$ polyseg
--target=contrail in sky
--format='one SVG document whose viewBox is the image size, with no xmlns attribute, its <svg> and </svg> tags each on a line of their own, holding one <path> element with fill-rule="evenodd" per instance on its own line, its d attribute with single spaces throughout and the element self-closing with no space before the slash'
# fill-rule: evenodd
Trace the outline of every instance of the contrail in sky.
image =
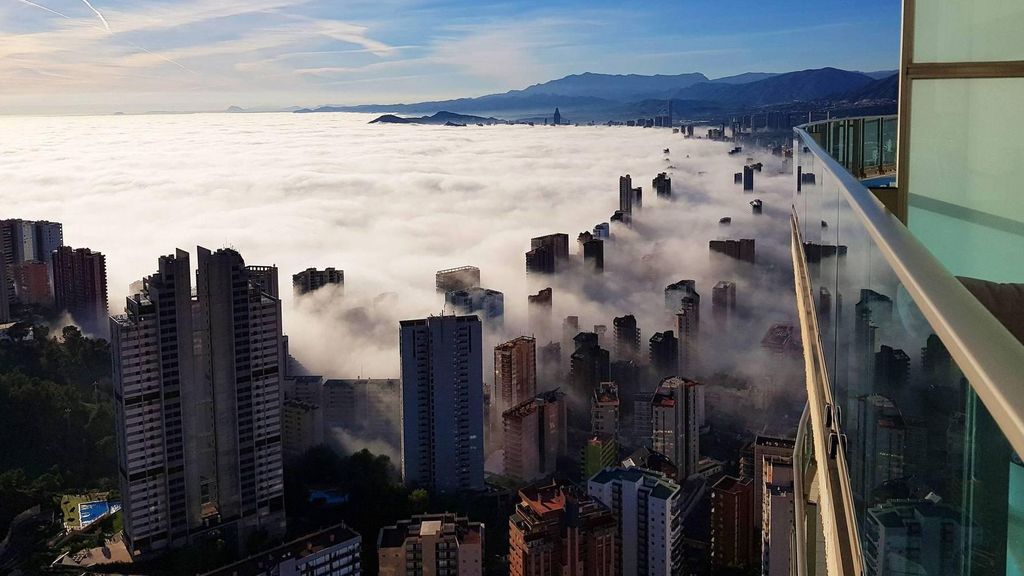
<svg viewBox="0 0 1024 576">
<path fill-rule="evenodd" d="M 189 72 L 194 72 L 194 71 L 174 60 L 161 54 L 152 51 L 129 40 L 125 41 L 135 48 L 145 52 Z M 41 9 L 66 19 L 73 19 L 71 16 L 29 0 L 17 0 L 21 3 Z M 111 32 L 108 22 L 102 14 L 87 0 L 81 1 L 98 16 L 107 32 Z"/>
<path fill-rule="evenodd" d="M 72 19 L 67 15 L 62 13 L 42 5 L 36 3 L 29 0 L 18 0 L 23 4 L 36 7 L 44 10 L 53 14 L 57 15 L 66 19 Z"/>
<path fill-rule="evenodd" d="M 83 3 L 99 18 L 107 32 L 110 32 L 110 28 L 108 23 L 103 14 L 98 11 L 88 0 L 82 0 Z"/>
</svg>

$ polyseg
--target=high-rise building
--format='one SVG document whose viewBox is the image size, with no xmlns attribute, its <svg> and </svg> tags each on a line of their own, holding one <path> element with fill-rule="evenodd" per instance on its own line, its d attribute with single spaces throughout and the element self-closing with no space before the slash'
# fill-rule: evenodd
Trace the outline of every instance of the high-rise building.
<svg viewBox="0 0 1024 576">
<path fill-rule="evenodd" d="M 601 470 L 607 467 L 616 465 L 618 458 L 618 442 L 614 437 L 604 436 L 594 436 L 588 439 L 583 449 L 583 459 L 582 464 L 583 478 L 589 478 Z"/>
<path fill-rule="evenodd" d="M 400 326 L 400 341 L 402 388 L 402 470 L 405 483 L 410 486 L 421 487 L 444 493 L 484 489 L 482 344 L 480 320 L 475 316 L 433 316 L 425 319 L 401 321 Z"/>
<path fill-rule="evenodd" d="M 601 382 L 594 392 L 591 398 L 591 433 L 601 438 L 617 438 L 619 433 L 619 400 L 618 387 L 615 382 Z"/>
<path fill-rule="evenodd" d="M 868 506 L 874 504 L 873 492 L 887 482 L 903 478 L 905 474 L 906 442 L 907 429 L 902 413 L 892 400 L 880 394 L 862 395 L 850 402 L 856 413 L 851 415 L 853 421 L 848 428 L 851 447 L 861 457 L 850 463 L 849 470 L 852 488 L 857 501 Z"/>
<path fill-rule="evenodd" d="M 664 289 L 665 301 L 665 309 L 671 312 L 679 310 L 684 298 L 691 297 L 696 303 L 695 309 L 699 311 L 700 296 L 696 289 L 696 281 L 691 279 L 684 279 L 669 285 Z"/>
<path fill-rule="evenodd" d="M 196 297 L 191 296 L 189 255 L 183 251 L 160 258 L 158 272 L 144 279 L 142 292 L 128 299 L 125 315 L 111 318 L 111 342 L 119 467 L 126 542 L 134 555 L 187 544 L 212 532 L 230 535 L 237 550 L 257 531 L 273 536 L 284 534 L 284 516 L 280 395 L 282 356 L 280 302 L 251 282 L 239 253 L 226 249 L 213 253 L 200 247 Z"/>
<path fill-rule="evenodd" d="M 499 411 L 503 412 L 535 396 L 537 392 L 537 374 L 536 341 L 533 337 L 522 336 L 496 346 L 494 350 L 494 380 L 495 396 L 500 399 Z"/>
<path fill-rule="evenodd" d="M 379 533 L 377 543 L 379 563 L 379 576 L 405 576 L 414 574 L 420 576 L 482 576 L 485 526 L 452 513 L 419 515 L 382 528 Z"/>
<path fill-rule="evenodd" d="M 570 357 L 570 381 L 572 389 L 572 394 L 582 398 L 589 398 L 593 391 L 597 389 L 599 383 L 610 379 L 609 353 L 598 345 L 597 335 L 591 332 L 582 332 L 575 337 L 576 349 Z"/>
<path fill-rule="evenodd" d="M 562 123 L 562 119 L 560 111 L 559 110 L 557 106 L 553 114 L 553 124 L 556 125 L 561 125 Z"/>
<path fill-rule="evenodd" d="M 531 332 L 545 340 L 550 337 L 551 325 L 551 318 L 553 306 L 553 295 L 552 288 L 548 287 L 541 290 L 536 294 L 528 295 L 528 322 Z"/>
<path fill-rule="evenodd" d="M 78 325 L 91 333 L 106 334 L 108 329 L 107 320 L 108 313 L 106 264 L 104 255 L 86 248 L 74 249 L 67 246 L 61 246 L 54 252 L 51 264 L 54 283 L 55 306 L 57 310 L 67 311 Z"/>
<path fill-rule="evenodd" d="M 313 448 L 324 443 L 324 429 L 323 412 L 321 406 L 308 402 L 293 399 L 284 401 L 282 407 L 282 445 L 284 457 L 287 461 L 297 459 Z"/>
<path fill-rule="evenodd" d="M 559 458 L 567 454 L 567 409 L 565 399 L 565 394 L 556 389 L 539 394 L 504 412 L 502 416 L 504 432 L 504 473 L 517 478 L 529 480 L 554 472 Z"/>
<path fill-rule="evenodd" d="M 272 265 L 268 266 L 250 265 L 246 267 L 246 274 L 250 283 L 251 283 L 265 293 L 276 299 L 280 299 L 279 286 L 279 272 L 277 267 Z"/>
<path fill-rule="evenodd" d="M 653 179 L 652 184 L 657 196 L 663 198 L 672 198 L 671 179 L 665 172 L 661 172 Z"/>
<path fill-rule="evenodd" d="M 864 530 L 864 575 L 876 576 L 891 574 L 962 574 L 962 564 L 965 560 L 963 551 L 965 542 L 970 539 L 981 537 L 980 530 L 963 527 L 961 513 L 953 507 L 927 499 L 889 501 L 870 508 L 866 512 L 867 525 Z"/>
<path fill-rule="evenodd" d="M 0 220 L 0 248 L 9 265 L 17 264 L 28 261 L 39 261 L 48 265 L 52 258 L 52 253 L 63 244 L 63 237 L 62 224 L 43 220 L 37 221 L 14 219 Z"/>
<path fill-rule="evenodd" d="M 306 535 L 266 551 L 259 552 L 249 557 L 201 575 L 202 576 L 361 576 L 361 557 L 362 537 L 342 523 L 311 534 Z"/>
<path fill-rule="evenodd" d="M 461 267 L 443 270 L 436 272 L 435 277 L 436 288 L 437 292 L 444 293 L 455 290 L 462 290 L 480 286 L 480 272 L 479 268 L 471 266 L 463 266 Z"/>
<path fill-rule="evenodd" d="M 682 494 L 679 484 L 660 473 L 642 468 L 605 468 L 588 480 L 588 494 L 612 510 L 618 519 L 620 567 L 619 573 L 623 576 L 661 575 L 667 576 L 680 574 L 683 558 L 683 531 L 680 502 Z"/>
<path fill-rule="evenodd" d="M 712 288 L 712 315 L 716 322 L 721 327 L 727 326 L 731 318 L 735 315 L 736 307 L 736 286 L 735 282 L 729 281 L 720 281 Z"/>
<path fill-rule="evenodd" d="M 37 260 L 29 260 L 13 265 L 12 276 L 17 299 L 21 304 L 49 307 L 53 302 L 49 274 L 49 266 L 44 262 Z"/>
<path fill-rule="evenodd" d="M 445 297 L 446 304 L 452 307 L 453 313 L 460 315 L 479 314 L 486 322 L 495 327 L 499 326 L 503 323 L 504 305 L 504 294 L 498 291 L 479 287 L 474 287 L 465 289 L 446 292 Z"/>
<path fill-rule="evenodd" d="M 700 296 L 694 292 L 681 298 L 679 307 L 675 310 L 675 327 L 677 336 L 678 350 L 677 357 L 678 361 L 677 374 L 692 376 L 697 374 L 699 357 L 698 342 L 700 330 Z"/>
<path fill-rule="evenodd" d="M 756 263 L 756 244 L 754 239 L 727 239 L 725 240 L 713 240 L 709 241 L 709 250 L 714 253 L 722 254 L 741 261 L 753 264 Z"/>
<path fill-rule="evenodd" d="M 337 286 L 340 290 L 344 290 L 344 271 L 330 267 L 320 270 L 311 267 L 301 272 L 294 274 L 292 278 L 294 295 L 299 296 L 313 292 L 324 286 L 332 285 Z"/>
<path fill-rule="evenodd" d="M 531 239 L 531 249 L 526 254 L 526 267 L 527 273 L 551 274 L 561 271 L 569 261 L 569 243 L 568 234 L 556 233 Z"/>
<path fill-rule="evenodd" d="M 615 576 L 620 566 L 616 552 L 617 520 L 608 508 L 569 484 L 551 480 L 526 487 L 519 491 L 520 500 L 509 520 L 509 576 L 547 576 L 552 575 L 577 576 Z"/>
<path fill-rule="evenodd" d="M 795 508 L 795 502 L 792 461 L 771 460 L 765 462 L 763 479 L 758 482 L 762 496 L 760 500 L 755 500 L 754 506 L 762 508 L 759 516 L 763 519 L 759 530 L 755 530 L 755 536 L 759 532 L 761 539 L 760 545 L 761 553 L 761 575 L 766 576 L 790 576 L 792 563 L 791 542 L 792 520 Z"/>
<path fill-rule="evenodd" d="M 596 224 L 593 230 L 593 234 L 595 238 L 604 240 L 610 238 L 610 224 L 607 222 Z"/>
<path fill-rule="evenodd" d="M 733 568 L 746 568 L 754 565 L 752 541 L 755 526 L 752 511 L 753 498 L 752 479 L 745 477 L 722 476 L 712 487 L 712 520 L 711 561 L 714 569 Z"/>
<path fill-rule="evenodd" d="M 752 166 L 744 166 L 742 174 L 743 174 L 743 178 L 742 182 L 744 191 L 752 191 L 754 187 L 754 170 Z"/>
<path fill-rule="evenodd" d="M 771 470 L 773 466 L 779 466 L 783 475 L 785 466 L 791 467 L 795 441 L 790 438 L 758 434 L 751 446 L 752 456 L 751 478 L 753 482 L 752 487 L 754 502 L 753 514 L 755 526 L 761 526 L 765 520 L 763 515 L 764 509 L 762 502 L 769 497 L 766 492 L 775 478 Z M 755 531 L 753 535 L 754 539 L 754 556 L 762 551 L 761 533 Z M 785 476 L 779 476 L 779 484 L 783 485 Z M 792 475 L 790 471 L 788 482 L 792 483 Z"/>
<path fill-rule="evenodd" d="M 620 176 L 619 183 L 619 211 L 624 214 L 630 214 L 632 211 L 633 193 L 633 189 L 631 180 L 631 176 L 627 174 L 624 176 Z"/>
<path fill-rule="evenodd" d="M 654 450 L 663 453 L 673 460 L 679 471 L 678 478 L 684 479 L 697 472 L 699 459 L 699 422 L 700 384 L 694 381 L 676 377 L 664 379 L 653 394 L 652 401 L 652 446 Z"/>
<path fill-rule="evenodd" d="M 678 365 L 679 346 L 678 341 L 671 329 L 663 332 L 657 332 L 649 339 L 649 359 L 654 378 L 663 379 L 675 375 Z"/>
<path fill-rule="evenodd" d="M 574 337 L 580 332 L 579 327 L 579 316 L 566 316 L 562 323 L 562 337 L 561 342 L 563 350 L 575 350 Z"/>
<path fill-rule="evenodd" d="M 640 344 L 641 339 L 640 330 L 637 325 L 636 318 L 632 315 L 626 315 L 622 317 L 613 318 L 614 344 L 615 354 L 617 359 L 635 360 L 639 358 Z"/>
<path fill-rule="evenodd" d="M 594 272 L 602 272 L 604 269 L 604 243 L 602 239 L 594 238 L 583 243 L 582 247 L 583 263 L 586 270 Z"/>
</svg>

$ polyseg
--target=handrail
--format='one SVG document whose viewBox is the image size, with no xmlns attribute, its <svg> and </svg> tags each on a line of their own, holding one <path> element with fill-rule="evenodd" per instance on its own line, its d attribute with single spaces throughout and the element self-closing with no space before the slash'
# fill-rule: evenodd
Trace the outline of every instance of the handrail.
<svg viewBox="0 0 1024 576">
<path fill-rule="evenodd" d="M 810 424 L 816 457 L 819 501 L 823 505 L 819 508 L 827 547 L 826 560 L 829 574 L 840 576 L 859 576 L 862 572 L 862 556 L 844 443 L 840 441 L 837 420 L 833 419 L 830 425 L 826 425 L 826 407 L 835 405 L 829 380 L 814 307 L 806 256 L 795 208 L 791 218 L 791 248 L 797 309 L 804 349 L 805 379 Z"/>
<path fill-rule="evenodd" d="M 806 437 L 809 409 L 806 403 L 798 427 L 794 445 L 793 459 L 794 501 L 794 542 L 792 554 L 796 567 L 795 576 L 807 576 L 806 539 L 806 504 L 805 489 L 803 485 L 804 477 L 803 447 Z"/>
<path fill-rule="evenodd" d="M 819 125 L 829 124 L 841 121 L 868 120 L 879 119 L 883 120 L 892 119 L 898 119 L 898 114 L 890 114 L 888 115 L 867 115 L 843 117 L 835 117 L 823 120 L 812 121 L 798 126 L 797 129 L 803 129 Z"/>
<path fill-rule="evenodd" d="M 958 365 L 1016 452 L 1024 455 L 1024 347 L 935 257 L 876 197 L 822 148 L 801 126 L 793 130 L 807 149 L 816 156 L 839 183 L 845 199 L 905 288 Z"/>
</svg>

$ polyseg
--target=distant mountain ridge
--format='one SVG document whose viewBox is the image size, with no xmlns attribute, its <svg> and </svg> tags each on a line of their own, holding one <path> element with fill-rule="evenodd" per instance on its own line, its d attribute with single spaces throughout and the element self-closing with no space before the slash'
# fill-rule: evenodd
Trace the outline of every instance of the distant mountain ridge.
<svg viewBox="0 0 1024 576">
<path fill-rule="evenodd" d="M 503 121 L 496 118 L 459 114 L 448 111 L 440 111 L 432 115 L 419 117 L 401 117 L 391 114 L 385 114 L 371 121 L 370 123 L 416 124 L 439 125 L 493 124 Z"/>
<path fill-rule="evenodd" d="M 560 107 L 564 114 L 579 120 L 589 118 L 633 118 L 663 113 L 671 100 L 677 113 L 723 114 L 733 111 L 772 106 L 784 106 L 800 103 L 836 101 L 851 104 L 867 99 L 875 105 L 896 99 L 895 82 L 881 72 L 864 73 L 828 67 L 783 73 L 752 72 L 710 80 L 702 73 L 645 76 L 636 74 L 618 75 L 589 73 L 577 74 L 511 91 L 477 97 L 415 103 L 347 106 L 323 106 L 318 108 L 296 110 L 300 112 L 368 112 L 402 114 L 431 114 L 441 111 L 482 116 L 519 117 L 546 116 L 556 107 Z"/>
</svg>

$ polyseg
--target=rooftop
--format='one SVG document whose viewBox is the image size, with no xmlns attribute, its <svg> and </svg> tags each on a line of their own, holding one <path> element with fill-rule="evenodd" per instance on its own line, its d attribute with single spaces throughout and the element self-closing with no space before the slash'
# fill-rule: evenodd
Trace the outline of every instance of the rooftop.
<svg viewBox="0 0 1024 576">
<path fill-rule="evenodd" d="M 255 576 L 267 573 L 269 568 L 293 557 L 302 558 L 334 546 L 354 544 L 358 546 L 361 541 L 361 537 L 342 523 L 308 535 L 304 536 L 265 552 L 260 553 L 210 572 L 206 572 L 205 576 Z"/>
</svg>

